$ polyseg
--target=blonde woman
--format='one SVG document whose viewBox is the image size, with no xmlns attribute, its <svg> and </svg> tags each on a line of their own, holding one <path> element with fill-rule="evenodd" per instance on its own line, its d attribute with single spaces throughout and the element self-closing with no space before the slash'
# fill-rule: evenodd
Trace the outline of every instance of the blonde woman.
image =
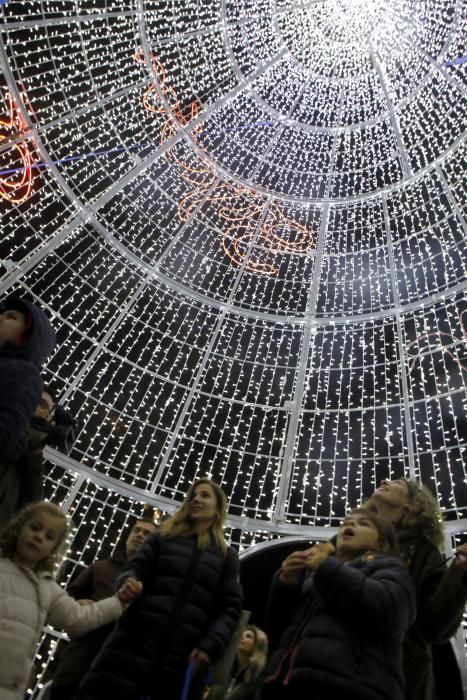
<svg viewBox="0 0 467 700">
<path fill-rule="evenodd" d="M 243 632 L 238 645 L 237 652 L 231 675 L 231 680 L 227 692 L 223 697 L 227 700 L 252 700 L 262 681 L 262 673 L 266 665 L 268 650 L 268 640 L 266 635 L 260 628 L 252 624 L 247 626 Z"/>
<path fill-rule="evenodd" d="M 138 700 L 142 697 L 160 700 L 178 700 L 182 690 L 185 672 L 190 662 L 195 671 L 191 699 L 202 693 L 202 670 L 220 658 L 240 616 L 242 599 L 238 575 L 239 566 L 236 552 L 225 543 L 223 529 L 227 508 L 225 494 L 217 484 L 207 479 L 199 479 L 189 490 L 182 506 L 174 516 L 163 523 L 160 531 L 146 542 L 122 573 L 117 585 L 124 581 L 131 589 L 129 598 L 139 596 L 128 608 L 80 687 L 77 697 L 82 700 L 117 698 L 121 700 Z"/>
</svg>

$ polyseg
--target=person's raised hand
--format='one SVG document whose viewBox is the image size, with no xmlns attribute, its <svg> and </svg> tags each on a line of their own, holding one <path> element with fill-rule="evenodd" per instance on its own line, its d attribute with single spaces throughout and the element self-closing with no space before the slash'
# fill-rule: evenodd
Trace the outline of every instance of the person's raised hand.
<svg viewBox="0 0 467 700">
<path fill-rule="evenodd" d="M 318 543 L 306 551 L 307 551 L 307 555 L 305 563 L 307 569 L 313 571 L 326 559 L 335 552 L 335 547 L 330 541 L 325 543 Z"/>
<path fill-rule="evenodd" d="M 298 584 L 300 583 L 305 569 L 307 554 L 310 550 L 299 550 L 293 552 L 286 557 L 282 563 L 281 568 L 280 579 L 283 583 L 290 584 Z"/>
<path fill-rule="evenodd" d="M 139 580 L 129 577 L 124 581 L 122 585 L 118 590 L 116 594 L 121 603 L 125 605 L 128 604 L 141 595 L 143 588 L 143 584 Z"/>
</svg>

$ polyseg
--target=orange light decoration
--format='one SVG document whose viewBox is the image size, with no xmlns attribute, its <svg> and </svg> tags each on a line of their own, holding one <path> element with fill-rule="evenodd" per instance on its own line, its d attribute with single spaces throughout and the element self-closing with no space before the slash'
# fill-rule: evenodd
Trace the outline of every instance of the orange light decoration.
<svg viewBox="0 0 467 700">
<path fill-rule="evenodd" d="M 314 234 L 305 226 L 286 217 L 280 206 L 273 204 L 259 230 L 257 224 L 264 207 L 264 201 L 254 190 L 242 185 L 228 185 L 226 190 L 223 184 L 216 184 L 217 174 L 207 159 L 199 155 L 199 166 L 195 167 L 167 152 L 163 158 L 171 158 L 177 167 L 182 178 L 191 188 L 178 202 L 178 213 L 181 221 L 187 221 L 195 209 L 204 201 L 220 204 L 219 214 L 229 225 L 222 235 L 222 248 L 234 265 L 243 266 L 248 271 L 266 275 L 276 275 L 279 268 L 267 261 L 247 257 L 250 244 L 254 241 L 256 256 L 263 254 L 267 258 L 278 253 L 306 253 L 315 246 Z M 151 62 L 162 88 L 162 93 L 169 106 L 167 111 L 153 83 L 142 95 L 142 106 L 148 111 L 161 116 L 165 119 L 161 132 L 160 140 L 161 144 L 172 136 L 178 128 L 188 126 L 199 114 L 199 104 L 193 100 L 188 108 L 188 116 L 183 113 L 175 89 L 168 84 L 167 71 L 157 56 L 151 53 Z M 200 150 L 204 150 L 198 139 L 201 132 L 200 125 L 190 131 Z M 146 64 L 144 52 L 140 50 L 133 56 L 137 63 Z M 285 234 L 295 234 L 294 240 L 290 240 Z M 240 236 L 238 230 L 241 226 Z"/>
<path fill-rule="evenodd" d="M 32 190 L 32 171 L 33 157 L 26 140 L 20 140 L 19 142 L 11 144 L 11 148 L 14 154 L 10 162 L 18 163 L 18 158 L 21 164 L 21 167 L 11 167 L 11 172 L 3 173 L 0 177 L 0 196 L 10 203 L 15 204 L 20 204 L 30 197 Z M 23 117 L 14 102 L 11 93 L 7 92 L 6 99 L 8 115 L 7 119 L 0 119 L 0 141 L 7 141 L 13 136 L 15 137 L 23 132 L 27 127 Z M 5 151 L 1 156 L 5 158 Z"/>
<path fill-rule="evenodd" d="M 459 318 L 460 325 L 463 336 L 462 338 L 457 338 L 448 333 L 442 332 L 431 332 L 419 336 L 407 345 L 407 353 L 410 357 L 409 369 L 409 373 L 411 373 L 417 360 L 418 359 L 422 360 L 427 353 L 417 352 L 417 354 L 409 354 L 409 350 L 415 343 L 419 344 L 421 341 L 426 340 L 430 349 L 431 340 L 428 340 L 434 336 L 438 338 L 442 337 L 449 338 L 450 343 L 463 342 L 467 346 L 467 308 L 461 314 Z M 456 364 L 464 371 L 467 372 L 467 365 L 465 364 L 454 355 L 449 348 L 443 346 L 442 348 L 443 352 L 453 359 Z M 439 344 L 437 344 L 433 347 L 440 348 Z"/>
</svg>

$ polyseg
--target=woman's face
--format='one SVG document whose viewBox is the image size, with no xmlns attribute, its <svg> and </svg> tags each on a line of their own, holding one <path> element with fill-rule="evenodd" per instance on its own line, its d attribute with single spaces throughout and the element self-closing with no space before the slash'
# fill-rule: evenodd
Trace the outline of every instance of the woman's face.
<svg viewBox="0 0 467 700">
<path fill-rule="evenodd" d="M 218 517 L 217 500 L 214 490 L 210 484 L 201 483 L 194 488 L 189 505 L 189 517 L 191 522 L 196 525 L 205 524 L 208 526 Z"/>
<path fill-rule="evenodd" d="M 246 628 L 241 637 L 238 647 L 238 651 L 248 655 L 252 654 L 255 648 L 256 640 L 253 630 Z"/>
<path fill-rule="evenodd" d="M 395 481 L 382 480 L 379 487 L 377 488 L 372 497 L 372 501 L 378 510 L 378 506 L 384 506 L 396 509 L 409 504 L 409 492 L 407 484 L 404 480 L 393 480 Z"/>
</svg>

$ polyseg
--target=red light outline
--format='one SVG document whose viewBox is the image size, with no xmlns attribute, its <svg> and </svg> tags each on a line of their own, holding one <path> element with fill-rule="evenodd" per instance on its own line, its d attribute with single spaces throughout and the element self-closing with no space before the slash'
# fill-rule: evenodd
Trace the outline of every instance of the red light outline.
<svg viewBox="0 0 467 700">
<path fill-rule="evenodd" d="M 181 221 L 187 221 L 193 210 L 204 201 L 222 203 L 219 212 L 222 219 L 230 224 L 223 234 L 222 247 L 228 258 L 237 266 L 243 265 L 247 271 L 268 275 L 276 275 L 279 268 L 268 262 L 249 259 L 245 262 L 246 252 L 242 250 L 252 242 L 264 241 L 263 250 L 266 249 L 268 255 L 287 252 L 296 253 L 306 253 L 315 247 L 314 234 L 307 227 L 285 216 L 282 209 L 276 204 L 272 205 L 260 229 L 257 231 L 257 219 L 263 210 L 264 202 L 254 190 L 242 185 L 228 185 L 227 191 L 219 185 L 206 197 L 217 179 L 217 175 L 208 161 L 199 155 L 200 166 L 195 168 L 171 153 L 170 157 L 177 167 L 181 177 L 192 189 L 179 198 L 178 213 Z M 145 91 L 141 99 L 143 108 L 152 113 L 160 115 L 165 118 L 160 137 L 161 145 L 176 132 L 177 124 L 184 128 L 199 115 L 199 104 L 193 100 L 189 106 L 189 117 L 183 114 L 176 92 L 168 83 L 168 73 L 158 57 L 151 53 L 151 62 L 162 88 L 162 93 L 169 105 L 169 111 L 165 107 L 153 83 Z M 293 242 L 277 233 L 285 228 L 298 233 L 297 237 Z M 139 49 L 134 56 L 134 61 L 145 66 L 146 60 L 143 51 Z M 192 135 L 199 148 L 204 150 L 196 138 L 201 130 L 199 126 L 192 129 Z M 245 231 L 240 234 L 233 231 L 242 223 Z M 165 152 L 164 158 L 169 161 L 169 153 Z M 242 205 L 241 198 L 246 199 L 246 203 Z"/>
<path fill-rule="evenodd" d="M 32 154 L 29 150 L 26 140 L 12 144 L 12 148 L 16 151 L 23 165 L 19 180 L 11 181 L 14 176 L 0 176 L 0 196 L 10 203 L 15 204 L 19 204 L 25 201 L 32 193 L 32 165 L 34 161 Z M 23 117 L 14 102 L 11 93 L 8 92 L 6 98 L 8 109 L 8 120 L 0 119 L 0 129 L 4 128 L 10 131 L 13 129 L 19 133 L 25 130 L 27 126 Z M 8 139 L 8 136 L 0 134 L 0 141 Z M 19 190 L 24 190 L 23 194 L 15 194 Z"/>
</svg>

